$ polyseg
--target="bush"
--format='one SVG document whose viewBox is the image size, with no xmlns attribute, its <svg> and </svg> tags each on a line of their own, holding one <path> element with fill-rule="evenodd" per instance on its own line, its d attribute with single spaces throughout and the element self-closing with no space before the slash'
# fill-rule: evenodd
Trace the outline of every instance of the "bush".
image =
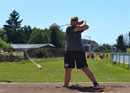
<svg viewBox="0 0 130 93">
<path fill-rule="evenodd" d="M 41 48 L 37 49 L 36 49 L 31 52 L 33 53 L 35 57 L 40 58 L 45 58 L 43 57 L 48 58 L 49 56 L 49 52 L 47 50 L 43 49 L 39 49 Z"/>
<path fill-rule="evenodd" d="M 99 46 L 99 47 L 95 49 L 95 52 L 110 52 L 110 51 L 107 47 L 103 46 Z"/>
<path fill-rule="evenodd" d="M 19 61 L 21 61 L 23 59 L 18 56 L 14 56 L 12 52 L 11 53 L 5 52 L 2 54 L 0 54 L 0 62 L 11 62 L 16 61 L 14 62 Z"/>
<path fill-rule="evenodd" d="M 7 43 L 0 38 L 0 49 L 11 48 L 11 45 Z"/>
</svg>

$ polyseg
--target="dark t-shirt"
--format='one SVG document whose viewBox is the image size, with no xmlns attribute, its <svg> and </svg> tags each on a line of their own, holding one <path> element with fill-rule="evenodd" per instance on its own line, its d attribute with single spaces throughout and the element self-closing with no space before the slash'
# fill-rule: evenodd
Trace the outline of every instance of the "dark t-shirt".
<svg viewBox="0 0 130 93">
<path fill-rule="evenodd" d="M 74 30 L 76 26 L 69 26 L 68 28 L 67 26 L 66 32 L 66 36 L 67 42 L 65 50 L 68 51 L 84 51 L 83 46 L 81 40 L 81 33 L 84 31 L 80 31 L 74 32 Z"/>
</svg>

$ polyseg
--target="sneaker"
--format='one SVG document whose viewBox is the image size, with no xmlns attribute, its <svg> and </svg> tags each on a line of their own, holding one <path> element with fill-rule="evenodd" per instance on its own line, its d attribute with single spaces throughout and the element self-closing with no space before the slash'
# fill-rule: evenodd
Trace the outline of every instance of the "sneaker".
<svg viewBox="0 0 130 93">
<path fill-rule="evenodd" d="M 96 81 L 94 84 L 94 88 L 99 88 L 100 86 Z"/>
<path fill-rule="evenodd" d="M 67 86 L 63 86 L 61 87 L 68 88 L 68 86 Z"/>
</svg>

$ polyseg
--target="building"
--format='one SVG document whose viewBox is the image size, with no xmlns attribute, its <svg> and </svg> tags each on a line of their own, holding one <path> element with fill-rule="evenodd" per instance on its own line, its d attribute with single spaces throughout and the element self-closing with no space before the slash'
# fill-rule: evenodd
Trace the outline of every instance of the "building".
<svg viewBox="0 0 130 93">
<path fill-rule="evenodd" d="M 84 50 L 87 52 L 93 52 L 98 46 L 98 44 L 96 43 L 93 43 L 89 44 L 83 44 Z"/>
<path fill-rule="evenodd" d="M 116 46 L 111 46 L 111 52 L 117 52 L 117 50 Z"/>
<path fill-rule="evenodd" d="M 43 48 L 47 49 L 52 48 L 56 47 L 55 46 L 51 44 L 11 44 L 11 48 L 12 47 L 14 51 L 28 51 L 34 49 Z"/>
<path fill-rule="evenodd" d="M 46 56 L 48 52 L 46 52 L 52 50 L 55 46 L 51 44 L 11 44 L 11 46 L 13 50 L 13 52 L 19 52 L 17 51 L 22 52 L 23 52 L 24 58 L 27 58 L 27 56 L 34 57 L 38 57 L 36 56 L 41 57 Z"/>
</svg>

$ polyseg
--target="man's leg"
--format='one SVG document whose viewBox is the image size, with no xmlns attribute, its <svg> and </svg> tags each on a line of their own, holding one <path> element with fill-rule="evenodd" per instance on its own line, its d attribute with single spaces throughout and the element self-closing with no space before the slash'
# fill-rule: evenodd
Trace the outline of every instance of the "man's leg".
<svg viewBox="0 0 130 93">
<path fill-rule="evenodd" d="M 89 69 L 88 67 L 84 67 L 82 68 L 81 68 L 84 73 L 88 76 L 90 80 L 94 83 L 96 82 L 96 80 L 93 74 Z"/>
<path fill-rule="evenodd" d="M 93 74 L 89 69 L 88 67 L 84 67 L 80 69 L 82 69 L 82 70 L 89 78 L 93 83 L 95 88 L 101 87 L 100 86 L 97 82 Z"/>
<path fill-rule="evenodd" d="M 64 86 L 67 87 L 68 87 L 70 81 L 72 68 L 65 68 L 65 73 Z"/>
</svg>

